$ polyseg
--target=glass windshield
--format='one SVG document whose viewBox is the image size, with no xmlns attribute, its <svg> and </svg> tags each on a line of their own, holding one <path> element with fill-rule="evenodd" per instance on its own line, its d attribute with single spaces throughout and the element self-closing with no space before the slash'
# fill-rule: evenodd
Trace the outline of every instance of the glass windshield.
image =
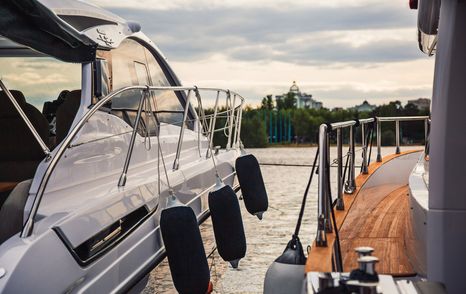
<svg viewBox="0 0 466 294">
<path fill-rule="evenodd" d="M 45 102 L 56 100 L 62 91 L 67 90 L 69 91 L 81 88 L 81 64 L 65 63 L 49 57 L 4 57 L 0 59 L 0 76 L 6 85 L 11 90 L 18 90 L 23 93 L 27 103 L 32 105 L 42 112 Z"/>
</svg>

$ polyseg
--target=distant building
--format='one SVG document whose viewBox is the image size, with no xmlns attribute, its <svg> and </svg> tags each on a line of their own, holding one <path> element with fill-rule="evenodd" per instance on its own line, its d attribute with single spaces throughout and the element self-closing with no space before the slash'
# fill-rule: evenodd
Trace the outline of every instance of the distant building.
<svg viewBox="0 0 466 294">
<path fill-rule="evenodd" d="M 296 98 L 296 104 L 297 108 L 317 109 L 321 109 L 323 104 L 320 102 L 312 98 L 313 96 L 309 94 L 301 92 L 295 81 L 293 81 L 293 83 L 289 90 L 289 93 L 293 93 L 295 98 Z M 275 97 L 277 102 L 280 100 L 285 98 L 288 93 L 286 93 L 282 95 L 276 95 Z"/>
<path fill-rule="evenodd" d="M 362 104 L 355 106 L 349 109 L 354 110 L 360 112 L 369 112 L 373 111 L 376 107 L 375 105 L 371 105 L 367 100 L 364 100 Z"/>
<path fill-rule="evenodd" d="M 408 104 L 410 103 L 414 105 L 420 110 L 430 110 L 430 108 L 431 100 L 427 98 L 417 98 L 419 99 L 412 100 L 408 100 Z"/>
</svg>

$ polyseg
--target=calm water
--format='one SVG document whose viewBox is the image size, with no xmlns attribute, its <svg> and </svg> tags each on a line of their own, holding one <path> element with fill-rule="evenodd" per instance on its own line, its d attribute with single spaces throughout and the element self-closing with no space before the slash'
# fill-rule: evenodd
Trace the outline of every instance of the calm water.
<svg viewBox="0 0 466 294">
<path fill-rule="evenodd" d="M 247 241 L 247 254 L 240 264 L 239 269 L 235 270 L 228 266 L 215 251 L 209 259 L 211 270 L 212 279 L 216 293 L 263 293 L 263 281 L 268 266 L 281 254 L 294 231 L 304 191 L 311 171 L 310 167 L 271 166 L 265 165 L 261 167 L 269 199 L 269 208 L 262 221 L 248 214 L 241 200 L 241 206 Z M 247 150 L 256 156 L 260 163 L 297 164 L 312 164 L 317 148 L 277 148 L 253 149 Z M 312 243 L 316 232 L 317 177 L 314 176 L 309 195 L 300 234 L 300 238 L 304 247 Z M 172 284 L 167 262 L 166 260 L 152 272 L 150 282 L 143 293 L 176 293 Z M 210 221 L 207 221 L 201 228 L 206 251 L 210 253 L 214 250 L 215 244 Z M 382 155 L 394 153 L 394 147 L 382 148 Z M 332 187 L 336 186 L 336 171 L 334 167 L 331 171 L 332 179 Z M 356 165 L 360 165 L 361 153 L 356 152 Z M 331 148 L 332 161 L 336 156 L 336 148 Z M 406 147 L 401 150 L 417 149 L 421 147 Z M 372 159 L 376 156 L 374 149 Z M 358 174 L 359 169 L 355 169 Z"/>
</svg>

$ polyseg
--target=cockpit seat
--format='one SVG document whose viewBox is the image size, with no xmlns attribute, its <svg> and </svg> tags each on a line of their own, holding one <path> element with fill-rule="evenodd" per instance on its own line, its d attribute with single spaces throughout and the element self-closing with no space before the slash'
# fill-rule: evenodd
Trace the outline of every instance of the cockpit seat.
<svg viewBox="0 0 466 294">
<path fill-rule="evenodd" d="M 61 142 L 67 135 L 72 125 L 74 119 L 79 109 L 80 104 L 81 100 L 81 90 L 73 90 L 67 94 L 65 100 L 58 108 L 56 114 L 56 140 L 57 144 Z"/>
<path fill-rule="evenodd" d="M 1 142 L 0 147 L 0 182 L 20 182 L 33 177 L 37 167 L 40 162 L 45 156 L 39 144 L 14 106 L 3 91 L 0 94 L 0 138 Z M 15 90 L 10 91 L 44 142 L 48 144 L 49 138 L 49 129 L 48 122 L 38 109 L 27 103 L 23 93 Z"/>
<path fill-rule="evenodd" d="M 1 244 L 8 239 L 17 233 L 20 232 L 23 226 L 24 214 L 24 210 L 31 186 L 32 180 L 27 180 L 18 184 L 9 195 L 5 202 L 2 206 L 0 210 L 0 244 Z"/>
</svg>

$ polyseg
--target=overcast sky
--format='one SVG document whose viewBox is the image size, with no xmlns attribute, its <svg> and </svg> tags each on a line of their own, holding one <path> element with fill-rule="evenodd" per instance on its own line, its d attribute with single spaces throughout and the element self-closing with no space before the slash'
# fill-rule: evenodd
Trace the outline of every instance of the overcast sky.
<svg viewBox="0 0 466 294">
<path fill-rule="evenodd" d="M 356 105 L 366 99 L 371 103 L 379 104 L 395 99 L 405 101 L 412 98 L 431 97 L 434 60 L 421 53 L 417 46 L 416 22 L 417 12 L 408 9 L 408 0 L 296 0 L 292 1 L 272 0 L 199 0 L 195 1 L 181 0 L 93 0 L 98 4 L 128 19 L 140 22 L 144 32 L 152 38 L 161 49 L 178 75 L 185 85 L 218 86 L 234 89 L 246 95 L 250 104 L 258 104 L 265 94 L 280 94 L 287 91 L 293 80 L 296 80 L 302 91 L 312 94 L 327 107 Z"/>
</svg>

